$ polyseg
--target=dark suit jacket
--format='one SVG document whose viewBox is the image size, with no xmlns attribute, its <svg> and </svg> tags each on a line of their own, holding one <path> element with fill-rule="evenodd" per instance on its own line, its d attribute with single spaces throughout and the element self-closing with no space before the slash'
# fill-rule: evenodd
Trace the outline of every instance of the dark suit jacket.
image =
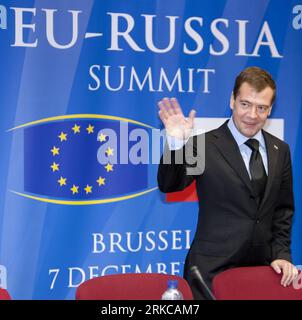
<svg viewBox="0 0 302 320">
<path fill-rule="evenodd" d="M 199 216 L 195 236 L 186 259 L 184 274 L 192 288 L 195 298 L 201 298 L 198 285 L 193 283 L 189 271 L 190 266 L 196 265 L 210 287 L 214 275 L 226 269 L 239 266 L 252 265 L 267 265 L 276 259 L 284 259 L 291 261 L 290 245 L 291 225 L 294 208 L 294 203 L 292 185 L 292 176 L 290 152 L 287 144 L 263 130 L 268 157 L 268 179 L 263 199 L 260 204 L 255 197 L 249 176 L 237 144 L 225 122 L 221 127 L 205 134 L 205 169 L 203 173 L 196 176 L 186 174 L 188 164 L 173 164 L 175 157 L 178 153 L 184 153 L 184 148 L 172 152 L 166 147 L 165 152 L 171 152 L 172 158 L 172 164 L 163 164 L 162 157 L 158 172 L 158 181 L 159 189 L 163 192 L 173 192 L 182 190 L 195 180 L 199 202 Z M 186 145 L 193 145 L 195 154 L 199 156 L 194 139 L 190 138 Z"/>
</svg>

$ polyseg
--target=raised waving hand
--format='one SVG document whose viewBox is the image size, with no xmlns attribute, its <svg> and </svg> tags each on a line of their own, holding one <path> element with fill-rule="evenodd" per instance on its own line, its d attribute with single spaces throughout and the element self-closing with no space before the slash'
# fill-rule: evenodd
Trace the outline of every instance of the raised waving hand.
<svg viewBox="0 0 302 320">
<path fill-rule="evenodd" d="M 191 134 L 193 129 L 193 124 L 196 112 L 196 111 L 192 109 L 189 114 L 189 118 L 185 118 L 185 117 L 179 104 L 176 98 L 165 98 L 158 102 L 159 109 L 159 116 L 162 121 L 169 136 L 174 137 L 178 139 L 186 140 Z"/>
</svg>

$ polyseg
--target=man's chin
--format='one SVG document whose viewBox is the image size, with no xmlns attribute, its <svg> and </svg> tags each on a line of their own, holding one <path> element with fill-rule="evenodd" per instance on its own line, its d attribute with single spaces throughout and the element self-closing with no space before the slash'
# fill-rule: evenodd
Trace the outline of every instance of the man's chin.
<svg viewBox="0 0 302 320">
<path fill-rule="evenodd" d="M 244 128 L 241 133 L 248 138 L 252 138 L 253 137 L 257 134 L 259 130 L 255 128 Z"/>
</svg>

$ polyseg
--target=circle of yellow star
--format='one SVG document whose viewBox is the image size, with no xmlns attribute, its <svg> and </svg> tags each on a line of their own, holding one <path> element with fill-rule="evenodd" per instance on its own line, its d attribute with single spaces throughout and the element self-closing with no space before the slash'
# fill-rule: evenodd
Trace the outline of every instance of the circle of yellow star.
<svg viewBox="0 0 302 320">
<path fill-rule="evenodd" d="M 67 179 L 62 177 L 62 175 L 58 181 L 56 181 L 60 184 L 61 188 L 63 185 L 66 185 L 66 181 Z"/>
<path fill-rule="evenodd" d="M 58 155 L 59 155 L 59 151 L 61 149 L 54 146 L 53 147 L 51 150 L 53 156 Z"/>
<path fill-rule="evenodd" d="M 108 172 L 113 171 L 113 165 L 109 163 L 105 166 L 106 171 Z"/>
<path fill-rule="evenodd" d="M 86 193 L 86 194 L 91 193 L 92 193 L 92 186 L 89 186 L 88 183 L 84 189 Z"/>
<path fill-rule="evenodd" d="M 74 195 L 75 194 L 79 192 L 78 191 L 79 186 L 75 186 L 74 183 L 71 189 L 70 189 Z"/>
<path fill-rule="evenodd" d="M 104 134 L 102 133 L 98 136 L 98 140 L 101 142 L 105 142 L 106 141 L 106 137 L 108 137 Z"/>
<path fill-rule="evenodd" d="M 53 163 L 50 167 L 51 167 L 53 172 L 58 171 L 59 171 L 59 164 L 58 164 L 54 162 Z"/>
<path fill-rule="evenodd" d="M 113 156 L 113 153 L 114 149 L 109 147 L 108 147 L 106 151 L 104 152 L 107 153 L 107 156 Z"/>
<path fill-rule="evenodd" d="M 95 181 L 97 182 L 99 186 L 104 185 L 105 185 L 105 178 L 102 178 L 101 175 L 98 179 L 98 180 Z"/>
<path fill-rule="evenodd" d="M 57 137 L 59 137 L 61 142 L 63 141 L 67 141 L 67 134 L 62 132 L 61 132 L 59 136 Z"/>
<path fill-rule="evenodd" d="M 74 132 L 74 134 L 79 133 L 80 133 L 80 125 L 79 127 L 76 123 L 72 128 L 72 129 Z"/>
<path fill-rule="evenodd" d="M 89 135 L 90 134 L 94 132 L 94 125 L 93 127 L 90 123 L 89 125 L 86 129 Z"/>
</svg>

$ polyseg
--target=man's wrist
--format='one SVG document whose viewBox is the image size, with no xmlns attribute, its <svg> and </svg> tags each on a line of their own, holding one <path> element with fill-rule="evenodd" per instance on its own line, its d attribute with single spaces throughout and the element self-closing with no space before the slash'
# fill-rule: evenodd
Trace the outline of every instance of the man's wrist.
<svg viewBox="0 0 302 320">
<path fill-rule="evenodd" d="M 181 139 L 168 135 L 167 136 L 167 143 L 171 151 L 175 151 L 180 149 L 185 145 L 189 138 L 185 139 Z"/>
</svg>

